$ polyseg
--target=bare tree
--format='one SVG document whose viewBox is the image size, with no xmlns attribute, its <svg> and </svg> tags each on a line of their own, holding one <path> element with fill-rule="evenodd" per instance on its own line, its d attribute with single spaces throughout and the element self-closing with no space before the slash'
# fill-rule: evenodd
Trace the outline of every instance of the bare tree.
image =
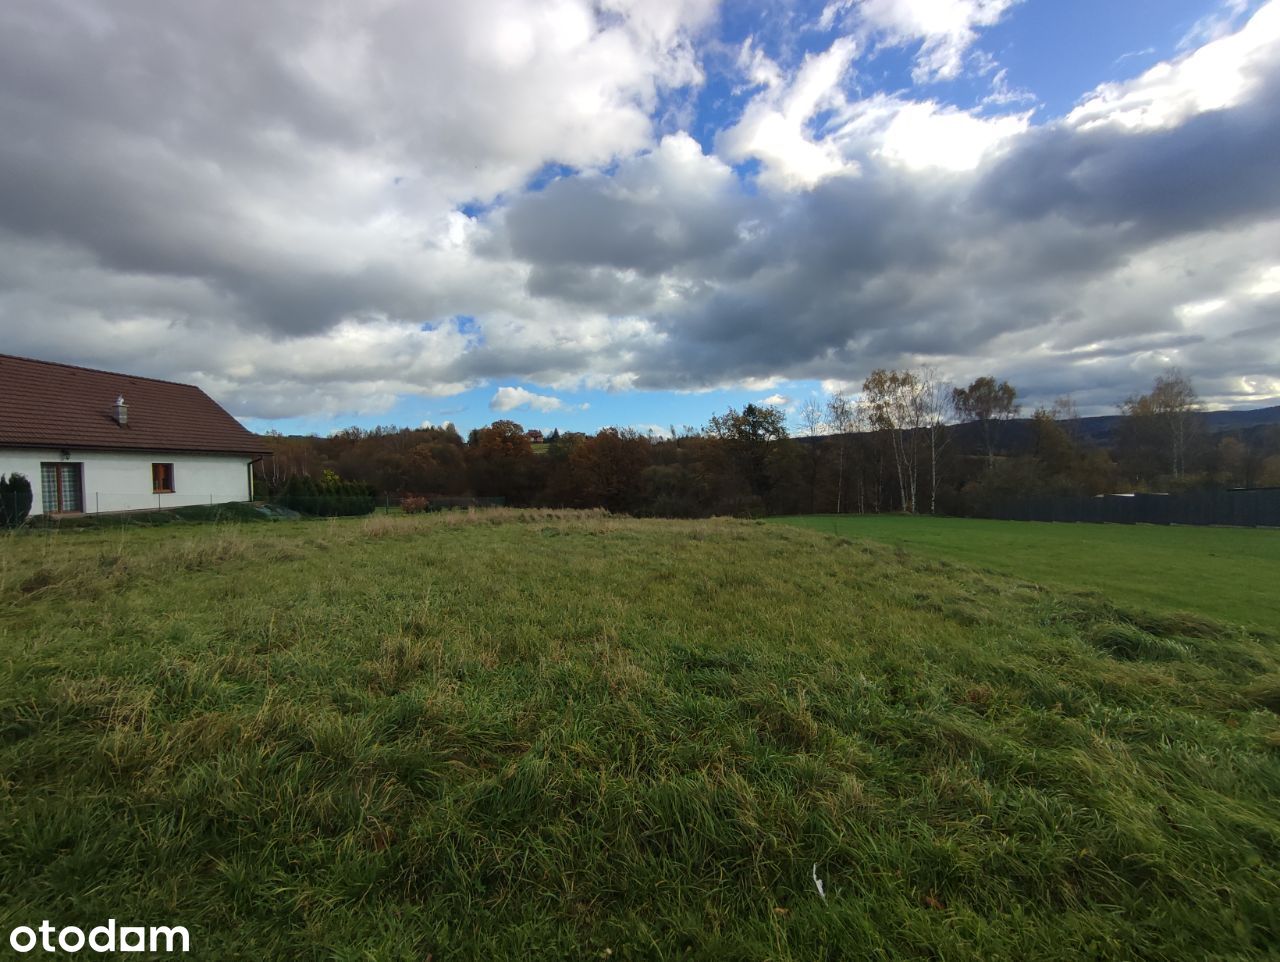
<svg viewBox="0 0 1280 962">
<path fill-rule="evenodd" d="M 1055 399 L 1050 409 L 1052 416 L 1058 421 L 1078 421 L 1080 417 L 1078 406 L 1070 394 L 1060 396 Z"/>
<path fill-rule="evenodd" d="M 800 407 L 797 419 L 804 435 L 807 439 L 808 460 L 807 465 L 809 496 L 809 513 L 816 511 L 816 497 L 817 481 L 822 451 L 818 439 L 825 431 L 826 426 L 823 419 L 823 407 L 811 396 Z"/>
<path fill-rule="evenodd" d="M 845 484 L 845 470 L 849 441 L 849 435 L 858 429 L 861 419 L 861 409 L 842 392 L 838 391 L 831 395 L 826 404 L 826 418 L 829 430 L 836 435 L 837 469 L 837 485 L 836 514 L 843 513 L 843 499 Z"/>
<path fill-rule="evenodd" d="M 1070 394 L 1057 397 L 1049 410 L 1053 419 L 1059 423 L 1063 430 L 1073 443 L 1079 443 L 1081 435 L 1080 416 L 1078 406 Z"/>
<path fill-rule="evenodd" d="M 823 407 L 819 404 L 817 400 L 811 397 L 805 400 L 799 409 L 797 420 L 804 436 L 815 437 L 823 433 L 825 428 Z"/>
</svg>

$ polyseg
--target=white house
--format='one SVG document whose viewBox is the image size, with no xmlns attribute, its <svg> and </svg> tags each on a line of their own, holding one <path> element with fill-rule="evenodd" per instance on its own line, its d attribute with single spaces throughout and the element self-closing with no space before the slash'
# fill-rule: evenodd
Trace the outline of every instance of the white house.
<svg viewBox="0 0 1280 962">
<path fill-rule="evenodd" d="M 32 515 L 110 512 L 251 500 L 253 462 L 266 453 L 263 443 L 196 386 L 0 354 L 0 476 L 19 472 L 31 481 L 33 493 Z"/>
</svg>

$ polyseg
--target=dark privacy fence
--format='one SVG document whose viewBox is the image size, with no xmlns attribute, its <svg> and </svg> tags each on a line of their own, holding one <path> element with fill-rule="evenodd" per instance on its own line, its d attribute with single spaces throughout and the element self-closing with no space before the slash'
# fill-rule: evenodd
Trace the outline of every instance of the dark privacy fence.
<svg viewBox="0 0 1280 962">
<path fill-rule="evenodd" d="M 1221 525 L 1257 527 L 1261 526 L 1280 527 L 1280 488 L 1250 490 L 1193 491 L 1174 494 L 1109 495 L 1098 497 L 1049 497 L 1017 499 L 993 506 L 991 517 L 1003 520 L 1145 524 Z"/>
</svg>

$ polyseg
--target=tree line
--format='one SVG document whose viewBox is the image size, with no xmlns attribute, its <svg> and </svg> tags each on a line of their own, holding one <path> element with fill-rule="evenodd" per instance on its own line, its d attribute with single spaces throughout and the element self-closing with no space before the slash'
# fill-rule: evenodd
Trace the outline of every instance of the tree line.
<svg viewBox="0 0 1280 962">
<path fill-rule="evenodd" d="M 1212 436 L 1203 424 L 1202 407 L 1189 378 L 1174 369 L 1156 379 L 1150 392 L 1123 401 L 1121 422 L 1110 444 L 1100 445 L 1080 435 L 1076 406 L 1066 397 L 1023 418 L 1016 387 L 989 375 L 957 387 L 927 369 L 873 371 L 858 394 L 835 393 L 800 405 L 793 433 L 783 410 L 759 403 L 713 415 L 703 428 L 672 429 L 670 437 L 645 436 L 626 428 L 607 428 L 592 434 L 554 431 L 544 440 L 512 420 L 497 420 L 462 437 L 453 427 L 346 429 L 325 437 L 265 436 L 273 454 L 257 464 L 257 496 L 272 497 L 305 479 L 339 478 L 364 485 L 385 499 L 500 498 L 512 505 L 603 508 L 620 513 L 676 517 L 810 513 L 894 512 L 981 515 L 1008 498 L 1050 494 L 1092 495 L 1133 490 L 1164 491 L 1200 486 L 1259 486 L 1280 484 L 1280 427 Z"/>
</svg>

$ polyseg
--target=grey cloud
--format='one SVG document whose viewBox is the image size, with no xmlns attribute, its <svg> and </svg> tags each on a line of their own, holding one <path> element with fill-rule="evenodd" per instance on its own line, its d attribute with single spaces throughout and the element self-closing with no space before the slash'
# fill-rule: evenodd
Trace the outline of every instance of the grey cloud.
<svg viewBox="0 0 1280 962">
<path fill-rule="evenodd" d="M 1133 338 L 1127 337 L 1117 338 L 1097 344 L 1063 351 L 1060 356 L 1061 360 L 1067 362 L 1113 358 L 1127 358 L 1137 352 L 1154 351 L 1169 351 L 1204 343 L 1205 339 L 1204 335 L 1164 333 Z"/>
<path fill-rule="evenodd" d="M 1202 113 L 1173 128 L 1136 132 L 1103 125 L 1079 131 L 1060 124 L 1030 132 L 1008 158 L 991 168 L 974 194 L 976 205 L 1028 220 L 1054 214 L 1091 226 L 1114 225 L 1127 227 L 1146 242 L 1181 233 L 1222 228 L 1273 217 L 1280 208 L 1280 178 L 1275 177 L 1276 157 L 1280 155 L 1280 114 L 1273 108 L 1280 93 L 1280 75 L 1273 74 L 1254 99 L 1235 108 Z"/>
<path fill-rule="evenodd" d="M 1248 272 L 1267 266 L 1267 247 L 1250 233 L 1274 234 L 1280 195 L 1271 157 L 1280 156 L 1280 120 L 1263 96 L 1233 109 L 1201 115 L 1169 131 L 1075 130 L 1061 122 L 1020 137 L 992 170 L 969 176 L 932 176 L 864 162 L 862 175 L 831 178 L 805 194 L 716 199 L 714 210 L 699 212 L 713 224 L 756 222 L 758 231 L 741 231 L 732 247 L 709 243 L 696 257 L 676 243 L 664 251 L 650 234 L 623 262 L 614 245 L 627 243 L 625 231 L 605 238 L 602 222 L 649 223 L 665 210 L 601 212 L 600 185 L 584 180 L 542 195 L 506 225 L 528 233 L 510 249 L 535 263 L 534 279 L 570 270 L 573 277 L 619 264 L 660 272 L 664 283 L 701 282 L 688 297 L 653 314 L 667 340 L 640 350 L 633 364 L 641 388 L 688 388 L 768 376 L 860 379 L 872 367 L 934 357 L 958 372 L 984 366 L 1032 381 L 1045 398 L 1071 391 L 1108 406 L 1147 383 L 1154 358 L 1169 356 L 1211 381 L 1258 365 L 1238 349 L 1216 347 L 1209 333 L 1187 329 L 1174 308 L 1240 286 Z M 606 286 L 595 286 L 585 299 L 607 312 L 626 308 Z M 564 297 L 571 284 L 554 284 L 537 284 L 539 293 Z M 537 227 L 550 225 L 553 242 L 533 245 Z M 1278 337 L 1263 353 L 1275 365 Z M 1280 334 L 1264 322 L 1248 329 Z M 1247 325 L 1247 317 L 1233 314 L 1228 323 Z"/>
<path fill-rule="evenodd" d="M 970 174 L 911 171 L 858 155 L 859 174 L 829 178 L 807 192 L 775 192 L 731 171 L 680 133 L 652 146 L 650 117 L 671 90 L 658 68 L 688 54 L 684 39 L 652 52 L 653 38 L 625 40 L 623 21 L 595 22 L 579 62 L 538 47 L 494 52 L 484 4 L 363 4 L 323 0 L 223 7 L 144 0 L 71 4 L 19 0 L 0 8 L 0 328 L 14 351 L 169 376 L 199 375 L 226 385 L 237 414 L 275 416 L 374 404 L 408 391 L 437 392 L 494 379 L 556 384 L 621 375 L 643 388 L 698 388 L 762 377 L 861 379 L 871 368 L 934 359 L 958 378 L 993 371 L 1051 396 L 1072 391 L 1084 404 L 1111 404 L 1145 385 L 1166 356 L 1227 395 L 1233 379 L 1280 369 L 1275 298 L 1246 293 L 1280 248 L 1280 112 L 1280 64 L 1272 63 L 1251 100 L 1156 132 L 1047 123 L 1008 140 L 999 158 Z M 534 193 L 520 190 L 526 178 L 548 161 L 608 170 L 565 177 Z M 418 325 L 473 314 L 482 338 L 433 337 Z M 1221 296 L 1231 304 L 1206 321 L 1186 317 L 1180 306 Z M 479 198 L 496 206 L 476 223 L 450 214 L 458 202 Z M 574 115 L 567 93 L 581 88 L 596 107 Z M 343 323 L 378 336 L 341 340 Z"/>
<path fill-rule="evenodd" d="M 651 275 L 727 250 L 736 240 L 733 210 L 707 205 L 701 210 L 646 203 L 613 194 L 607 182 L 575 180 L 559 181 L 542 192 L 522 199 L 509 212 L 506 219 L 513 254 L 534 263 L 574 264 L 580 266 L 602 265 L 635 270 Z"/>
<path fill-rule="evenodd" d="M 613 312 L 627 315 L 647 312 L 654 304 L 657 294 L 651 278 L 633 277 L 624 272 L 606 267 L 581 267 L 574 264 L 545 266 L 539 265 L 532 266 L 527 283 L 528 293 L 535 298 L 553 298 L 583 306 L 607 305 Z"/>
<path fill-rule="evenodd" d="M 0 230 L 81 250 L 108 271 L 197 281 L 219 293 L 223 322 L 285 338 L 324 332 L 346 317 L 372 313 L 422 318 L 493 306 L 483 280 L 457 296 L 459 272 L 438 244 L 439 221 L 457 202 L 511 191 L 544 162 L 601 163 L 645 145 L 652 131 L 645 108 L 669 82 L 658 72 L 689 55 L 684 33 L 650 37 L 643 22 L 620 17 L 594 23 L 590 6 L 581 7 L 582 42 L 563 52 L 552 49 L 568 26 L 519 5 L 395 2 L 373 6 L 341 0 L 296 0 L 234 7 L 141 0 L 71 4 L 16 0 L 0 10 Z M 491 29 L 499 16 L 517 35 L 525 28 L 529 49 L 505 50 Z"/>
<path fill-rule="evenodd" d="M 740 223 L 750 218 L 752 205 L 726 167 L 702 157 L 699 148 L 684 134 L 665 139 L 656 150 L 623 163 L 611 176 L 572 177 L 558 180 L 540 192 L 517 199 L 505 213 L 503 228 L 504 246 L 512 255 L 536 265 L 606 266 L 651 276 L 678 268 L 687 272 L 736 247 Z"/>
<path fill-rule="evenodd" d="M 233 296 L 239 317 L 289 334 L 326 328 L 346 311 L 378 302 L 369 295 L 374 289 L 405 293 L 413 286 L 384 275 L 363 284 L 360 275 L 337 277 L 306 269 L 307 252 L 281 249 L 258 216 L 287 196 L 289 185 L 310 177 L 308 157 L 266 146 L 272 137 L 304 143 L 317 151 L 360 142 L 352 117 L 337 110 L 274 55 L 267 39 L 284 31 L 305 33 L 316 19 L 307 4 L 245 8 L 235 17 L 216 7 L 125 2 L 98 11 L 97 18 L 70 22 L 55 4 L 16 3 L 0 12 L 0 126 L 9 134 L 0 140 L 0 226 L 12 232 L 84 248 L 101 266 L 125 273 L 195 278 Z"/>
</svg>

